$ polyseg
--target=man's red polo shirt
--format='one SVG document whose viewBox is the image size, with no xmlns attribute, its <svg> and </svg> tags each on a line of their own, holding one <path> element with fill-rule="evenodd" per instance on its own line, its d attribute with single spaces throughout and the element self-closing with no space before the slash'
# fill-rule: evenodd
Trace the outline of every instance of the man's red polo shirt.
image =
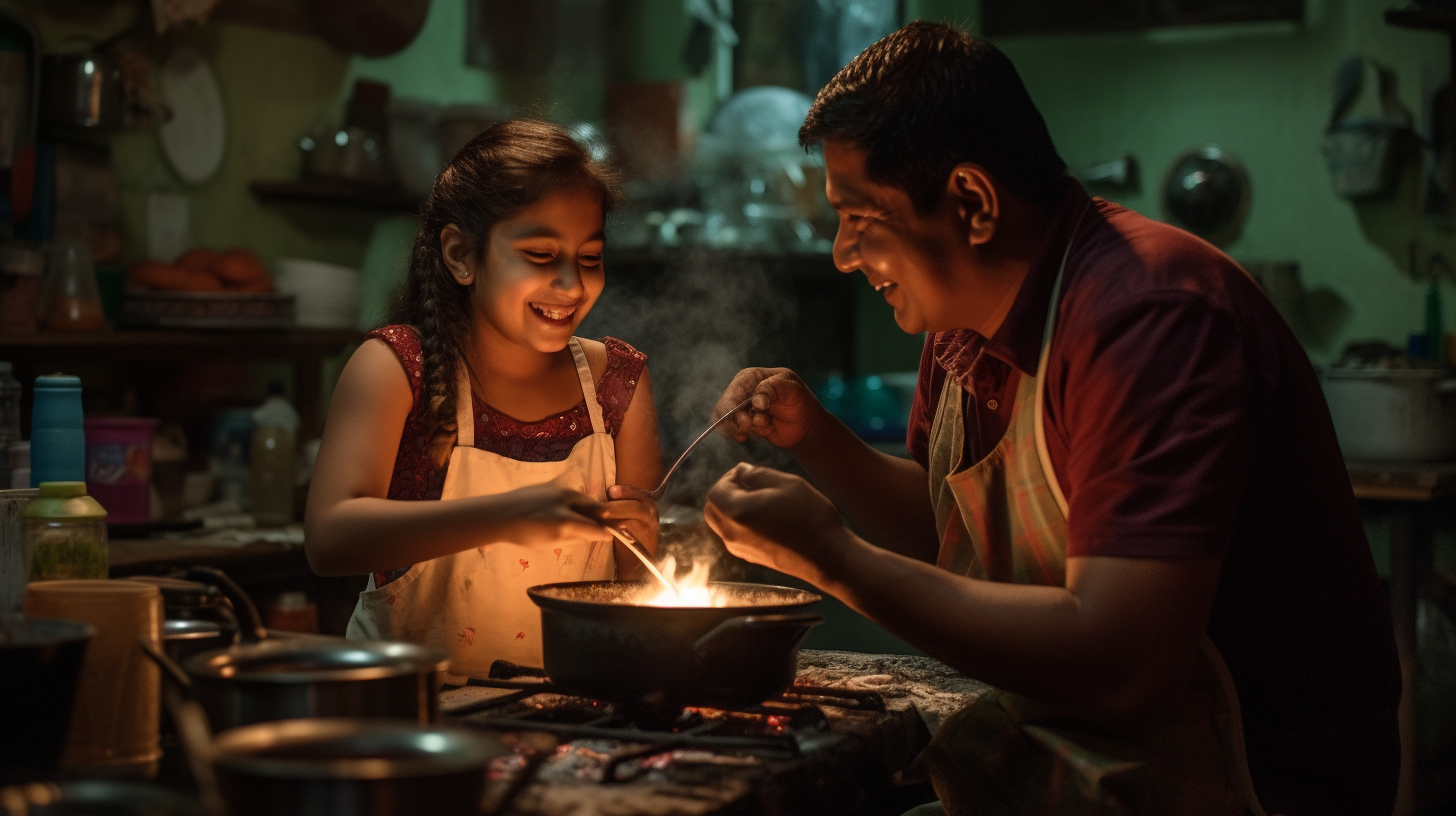
<svg viewBox="0 0 1456 816">
<path fill-rule="evenodd" d="M 907 441 L 912 458 L 927 464 L 929 429 L 948 369 L 966 389 L 966 461 L 976 461 L 994 448 L 1005 431 L 1019 378 L 1036 372 L 1047 308 L 1063 251 L 1072 236 L 1046 377 L 1046 436 L 1053 469 L 1070 505 L 1068 556 L 1182 557 L 1221 556 L 1223 568 L 1207 631 L 1228 664 L 1239 692 L 1253 780 L 1266 811 L 1273 813 L 1387 813 L 1393 804 L 1399 753 L 1395 713 L 1401 686 L 1390 617 L 1318 380 L 1303 349 L 1255 282 L 1216 248 L 1185 232 L 1088 195 L 1072 182 L 1054 215 L 1054 225 L 1002 328 L 988 341 L 969 331 L 943 332 L 927 339 Z"/>
</svg>

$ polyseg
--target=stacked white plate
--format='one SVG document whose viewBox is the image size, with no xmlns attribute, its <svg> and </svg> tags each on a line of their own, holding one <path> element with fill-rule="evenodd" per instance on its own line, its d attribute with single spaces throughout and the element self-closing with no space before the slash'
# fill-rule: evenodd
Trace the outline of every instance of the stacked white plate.
<svg viewBox="0 0 1456 816">
<path fill-rule="evenodd" d="M 360 272 L 352 268 L 316 261 L 284 258 L 279 260 L 275 282 L 278 292 L 295 296 L 295 321 L 298 326 L 308 328 L 354 328 L 357 322 L 359 306 Z"/>
</svg>

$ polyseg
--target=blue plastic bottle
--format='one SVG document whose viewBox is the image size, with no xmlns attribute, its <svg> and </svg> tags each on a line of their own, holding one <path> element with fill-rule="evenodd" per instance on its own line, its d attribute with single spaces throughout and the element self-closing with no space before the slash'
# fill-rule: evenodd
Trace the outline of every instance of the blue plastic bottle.
<svg viewBox="0 0 1456 816">
<path fill-rule="evenodd" d="M 81 482 L 85 481 L 85 441 L 80 379 L 75 376 L 57 374 L 37 377 L 35 381 L 31 436 L 31 487 L 37 487 L 43 482 L 64 481 Z"/>
</svg>

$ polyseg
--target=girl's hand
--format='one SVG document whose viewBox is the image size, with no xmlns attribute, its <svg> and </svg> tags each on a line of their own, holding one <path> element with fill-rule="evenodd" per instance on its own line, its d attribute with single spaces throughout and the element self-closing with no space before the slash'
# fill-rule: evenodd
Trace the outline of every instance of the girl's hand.
<svg viewBox="0 0 1456 816">
<path fill-rule="evenodd" d="M 786 368 L 748 368 L 739 372 L 720 398 L 712 414 L 715 421 L 745 399 L 753 398 L 749 408 L 739 412 L 720 427 L 722 433 L 744 443 L 750 435 L 764 438 L 779 448 L 793 448 L 803 440 L 819 406 L 812 392 L 796 373 Z"/>
<path fill-rule="evenodd" d="M 642 547 L 650 558 L 655 557 L 660 529 L 657 507 L 646 491 L 627 485 L 614 485 L 608 489 L 609 501 L 605 503 L 605 511 L 601 518 L 604 524 L 626 530 Z M 618 579 L 633 580 L 647 577 L 645 568 L 637 558 L 628 553 L 618 553 L 616 560 Z M 617 542 L 617 547 L 626 547 L 621 542 Z"/>
<path fill-rule="evenodd" d="M 496 500 L 501 519 L 500 538 L 528 546 L 553 544 L 563 539 L 580 538 L 599 540 L 610 536 L 599 519 L 605 516 L 605 504 L 577 491 L 550 485 L 541 485 L 516 489 L 491 498 Z"/>
</svg>

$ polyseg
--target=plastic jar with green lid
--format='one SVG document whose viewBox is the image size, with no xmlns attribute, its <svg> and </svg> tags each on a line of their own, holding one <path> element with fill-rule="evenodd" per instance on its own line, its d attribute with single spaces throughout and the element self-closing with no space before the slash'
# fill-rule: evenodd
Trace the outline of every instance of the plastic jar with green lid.
<svg viewBox="0 0 1456 816">
<path fill-rule="evenodd" d="M 109 565 L 106 520 L 107 511 L 93 498 L 86 494 L 86 484 L 80 481 L 52 481 L 39 484 L 39 497 L 27 504 L 23 512 L 29 580 L 107 578 Z"/>
</svg>

